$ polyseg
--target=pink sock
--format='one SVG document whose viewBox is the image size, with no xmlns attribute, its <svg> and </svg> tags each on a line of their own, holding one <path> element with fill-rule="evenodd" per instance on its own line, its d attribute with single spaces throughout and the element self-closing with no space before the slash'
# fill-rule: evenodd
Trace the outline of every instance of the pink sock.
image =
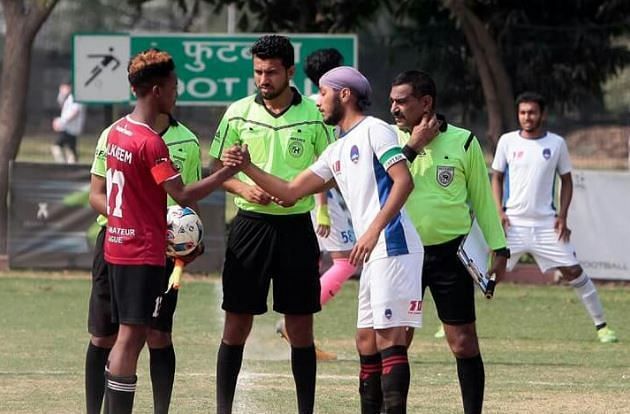
<svg viewBox="0 0 630 414">
<path fill-rule="evenodd" d="M 321 289 L 321 296 L 320 301 L 322 306 L 323 305 L 328 302 L 341 288 L 343 283 L 355 273 L 356 267 L 350 264 L 347 258 L 341 259 L 333 259 L 333 265 L 320 277 Z"/>
</svg>

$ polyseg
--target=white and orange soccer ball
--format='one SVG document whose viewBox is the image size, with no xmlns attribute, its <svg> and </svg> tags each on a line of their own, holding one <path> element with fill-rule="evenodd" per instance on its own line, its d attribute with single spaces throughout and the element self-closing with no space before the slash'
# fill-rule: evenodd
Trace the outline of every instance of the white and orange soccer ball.
<svg viewBox="0 0 630 414">
<path fill-rule="evenodd" d="M 203 225 L 199 217 L 194 210 L 188 207 L 181 207 L 176 205 L 168 208 L 167 213 L 167 241 L 168 239 L 167 254 L 170 256 L 183 256 L 187 255 L 196 249 L 203 239 Z"/>
</svg>

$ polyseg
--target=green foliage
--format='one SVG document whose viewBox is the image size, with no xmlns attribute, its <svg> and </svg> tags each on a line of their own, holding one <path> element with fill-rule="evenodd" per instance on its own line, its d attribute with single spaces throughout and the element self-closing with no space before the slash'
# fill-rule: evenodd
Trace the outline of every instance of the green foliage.
<svg viewBox="0 0 630 414">
<path fill-rule="evenodd" d="M 603 83 L 630 63 L 630 49 L 615 42 L 616 38 L 630 31 L 630 2 L 618 0 L 585 0 L 570 2 L 535 0 L 526 1 L 470 0 L 467 5 L 484 23 L 497 43 L 516 95 L 525 90 L 537 90 L 546 94 L 551 104 L 563 112 L 576 109 L 583 114 L 603 106 Z M 442 83 L 446 101 L 458 97 L 465 107 L 472 109 L 478 107 L 482 96 L 479 82 L 470 78 L 474 74 L 471 52 L 457 26 L 440 0 L 403 0 L 395 3 L 393 10 L 398 19 L 398 28 L 401 42 L 417 49 L 419 65 L 445 79 Z"/>
<path fill-rule="evenodd" d="M 304 0 L 300 1 L 286 0 L 203 0 L 215 7 L 215 11 L 220 11 L 230 3 L 235 4 L 238 9 L 245 11 L 240 17 L 238 24 L 239 29 L 243 31 L 269 32 L 348 32 L 358 27 L 374 14 L 381 2 L 377 0 Z"/>
<path fill-rule="evenodd" d="M 464 114 L 464 119 L 475 118 L 475 113 L 481 113 L 478 109 L 484 107 L 484 98 L 474 64 L 464 36 L 451 19 L 449 11 L 442 6 L 441 2 L 436 0 L 424 1 L 403 1 L 391 7 L 396 20 L 391 40 L 392 46 L 409 48 L 417 50 L 415 67 L 426 71 L 431 74 L 438 86 L 438 107 L 446 108 L 459 106 Z"/>
</svg>

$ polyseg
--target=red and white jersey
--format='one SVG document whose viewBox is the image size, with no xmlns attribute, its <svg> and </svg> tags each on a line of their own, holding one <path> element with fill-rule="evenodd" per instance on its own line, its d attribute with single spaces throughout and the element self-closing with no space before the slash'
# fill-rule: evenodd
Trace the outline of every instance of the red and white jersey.
<svg viewBox="0 0 630 414">
<path fill-rule="evenodd" d="M 180 175 L 170 161 L 168 150 L 162 138 L 147 125 L 133 120 L 128 115 L 113 125 L 107 137 L 107 169 L 106 173 L 108 222 L 104 248 L 106 261 L 113 264 L 132 265 L 151 265 L 164 266 L 167 243 L 166 234 L 166 217 L 167 195 L 161 184 Z"/>
</svg>

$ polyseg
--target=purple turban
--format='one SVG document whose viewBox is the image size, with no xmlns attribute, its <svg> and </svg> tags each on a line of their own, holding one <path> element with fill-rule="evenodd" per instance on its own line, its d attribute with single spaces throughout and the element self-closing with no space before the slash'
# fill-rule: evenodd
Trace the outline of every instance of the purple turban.
<svg viewBox="0 0 630 414">
<path fill-rule="evenodd" d="M 372 91 L 369 81 L 359 71 L 352 67 L 346 66 L 342 66 L 331 69 L 320 78 L 319 83 L 320 86 L 328 86 L 335 90 L 339 90 L 344 88 L 348 88 L 355 93 L 356 93 L 359 99 L 366 99 L 370 97 Z"/>
</svg>

